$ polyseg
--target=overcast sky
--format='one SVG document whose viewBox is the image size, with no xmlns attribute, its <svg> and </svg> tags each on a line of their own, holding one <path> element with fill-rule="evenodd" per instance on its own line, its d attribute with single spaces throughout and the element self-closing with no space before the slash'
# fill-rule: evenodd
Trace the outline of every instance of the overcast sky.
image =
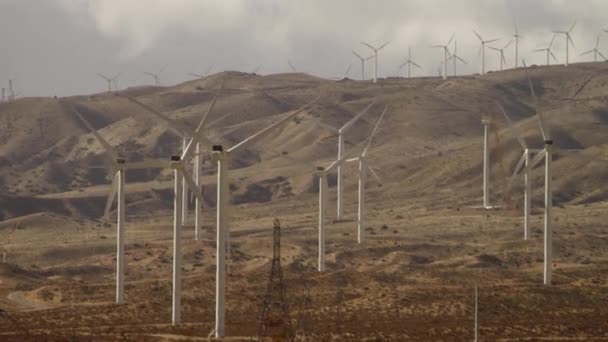
<svg viewBox="0 0 608 342">
<path fill-rule="evenodd" d="M 430 45 L 445 44 L 454 32 L 458 43 L 458 54 L 470 64 L 458 67 L 462 73 L 477 73 L 480 67 L 479 42 L 471 30 L 477 30 L 485 39 L 502 38 L 495 46 L 503 46 L 512 38 L 515 20 L 522 36 L 520 52 L 529 64 L 545 63 L 545 55 L 531 50 L 548 45 L 552 35 L 551 30 L 566 30 L 577 20 L 572 34 L 576 47 L 571 58 L 577 61 L 589 60 L 592 56 L 580 56 L 581 52 L 592 49 L 597 35 L 608 25 L 608 0 L 292 0 L 0 0 L 0 83 L 6 88 L 9 78 L 15 79 L 15 90 L 25 96 L 86 94 L 103 91 L 107 85 L 96 74 L 101 72 L 110 76 L 122 71 L 119 88 L 154 83 L 144 71 L 155 72 L 167 65 L 159 79 L 164 86 L 189 80 L 188 72 L 204 73 L 212 66 L 212 72 L 231 70 L 251 72 L 260 64 L 260 74 L 289 72 L 288 59 L 300 71 L 326 77 L 342 76 L 351 62 L 350 78 L 360 78 L 360 64 L 351 53 L 353 49 L 362 54 L 370 55 L 370 50 L 361 44 L 362 40 L 377 45 L 392 41 L 380 54 L 379 76 L 396 76 L 399 72 L 398 65 L 406 59 L 408 46 L 412 48 L 412 59 L 423 67 L 422 71 L 416 70 L 415 75 L 436 75 L 444 54 Z M 559 35 L 553 46 L 554 52 L 562 64 L 565 57 L 565 38 Z M 489 50 L 486 67 L 491 70 L 498 68 L 498 52 Z M 514 62 L 514 50 L 512 45 L 505 52 L 510 67 Z M 599 45 L 608 56 L 608 33 Z"/>
</svg>

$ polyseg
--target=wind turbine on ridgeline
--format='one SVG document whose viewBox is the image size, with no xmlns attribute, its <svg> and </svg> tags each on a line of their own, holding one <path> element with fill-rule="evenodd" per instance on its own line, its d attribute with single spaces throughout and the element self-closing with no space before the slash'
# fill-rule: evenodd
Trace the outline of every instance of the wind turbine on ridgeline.
<svg viewBox="0 0 608 342">
<path fill-rule="evenodd" d="M 503 71 L 503 65 L 507 65 L 507 62 L 505 56 L 504 50 L 508 48 L 512 43 L 514 41 L 509 41 L 504 47 L 500 48 L 498 48 L 490 46 L 488 47 L 491 49 L 499 52 L 500 56 L 500 71 Z"/>
<path fill-rule="evenodd" d="M 295 73 L 297 73 L 297 71 L 293 64 L 292 64 L 290 60 L 288 60 L 287 63 L 291 70 Z"/>
<path fill-rule="evenodd" d="M 435 48 L 439 48 L 443 49 L 444 53 L 443 70 L 443 80 L 447 79 L 447 66 L 449 58 L 451 55 L 449 51 L 449 46 L 455 36 L 455 34 L 454 33 L 445 45 L 434 45 L 431 47 Z"/>
<path fill-rule="evenodd" d="M 598 54 L 602 59 L 606 60 L 606 58 L 599 50 L 600 39 L 600 35 L 598 34 L 597 36 L 596 43 L 593 49 L 585 52 L 580 55 L 582 56 L 587 55 L 593 53 L 594 57 L 594 62 L 597 62 L 598 60 Z"/>
<path fill-rule="evenodd" d="M 546 65 L 549 66 L 550 64 L 550 58 L 552 58 L 556 61 L 554 62 L 558 62 L 557 59 L 553 53 L 551 49 L 552 46 L 555 39 L 555 34 L 554 34 L 549 45 L 545 48 L 539 48 L 532 51 L 537 52 L 546 52 Z"/>
<path fill-rule="evenodd" d="M 552 31 L 555 35 L 559 34 L 563 34 L 565 36 L 566 44 L 566 46 L 565 66 L 569 66 L 569 47 L 571 43 L 573 48 L 575 48 L 575 46 L 574 42 L 571 37 L 571 33 L 576 25 L 576 20 L 572 25 L 569 30 L 565 31 Z"/>
<path fill-rule="evenodd" d="M 515 45 L 515 68 L 518 68 L 519 48 L 519 39 L 524 37 L 519 34 L 518 26 L 516 22 L 514 24 L 515 31 L 513 36 Z"/>
<path fill-rule="evenodd" d="M 108 84 L 108 92 L 112 92 L 113 87 L 113 85 L 115 89 L 117 85 L 116 81 L 121 74 L 122 73 L 118 73 L 113 77 L 109 77 L 103 74 L 99 73 L 97 75 L 105 80 Z"/>
<path fill-rule="evenodd" d="M 411 77 L 411 67 L 412 65 L 418 68 L 418 69 L 422 69 L 422 67 L 416 63 L 411 59 L 411 48 L 408 47 L 408 58 L 404 63 L 399 66 L 399 69 L 404 68 L 402 67 L 407 66 L 407 78 L 410 79 Z"/>
<path fill-rule="evenodd" d="M 374 53 L 374 66 L 373 83 L 377 83 L 378 75 L 378 52 L 388 45 L 391 42 L 389 41 L 377 47 L 373 46 L 372 45 L 365 42 L 360 42 L 364 45 L 371 49 Z"/>
<path fill-rule="evenodd" d="M 370 60 L 370 59 L 374 58 L 374 55 L 372 55 L 366 58 L 362 57 L 361 55 L 354 51 L 352 51 L 353 56 L 354 55 L 360 60 L 361 64 L 361 80 L 365 80 L 365 65 L 366 61 Z"/>
<path fill-rule="evenodd" d="M 457 42 L 458 41 L 454 40 L 454 50 L 450 58 L 453 62 L 453 75 L 456 76 L 457 76 L 457 62 L 459 61 L 463 63 L 464 64 L 468 64 L 464 59 L 457 55 Z"/>
<path fill-rule="evenodd" d="M 204 74 L 200 73 L 198 73 L 192 72 L 187 75 L 189 75 L 193 77 L 202 79 L 203 78 L 209 75 L 211 70 L 214 66 L 213 63 L 207 70 Z"/>
<path fill-rule="evenodd" d="M 486 66 L 485 59 L 485 52 L 486 44 L 494 42 L 500 40 L 499 38 L 495 39 L 485 40 L 482 37 L 478 32 L 474 31 L 473 32 L 477 37 L 479 40 L 481 44 L 481 49 L 480 49 L 482 57 L 481 70 L 481 75 L 485 75 L 485 64 Z"/>
<path fill-rule="evenodd" d="M 145 72 L 143 73 L 153 78 L 155 83 L 155 86 L 159 86 L 160 84 L 160 74 L 165 70 L 168 65 L 164 65 L 157 73 L 147 72 Z"/>
</svg>

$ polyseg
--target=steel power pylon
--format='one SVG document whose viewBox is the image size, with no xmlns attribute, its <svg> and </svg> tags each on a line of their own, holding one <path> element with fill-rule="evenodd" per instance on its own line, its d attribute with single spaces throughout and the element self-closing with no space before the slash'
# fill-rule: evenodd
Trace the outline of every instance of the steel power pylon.
<svg viewBox="0 0 608 342">
<path fill-rule="evenodd" d="M 262 337 L 270 336 L 277 337 L 290 337 L 293 333 L 286 297 L 286 291 L 281 264 L 281 256 L 280 252 L 281 246 L 281 229 L 279 220 L 275 218 L 273 230 L 273 255 L 266 292 L 262 306 L 260 317 L 259 336 Z"/>
</svg>

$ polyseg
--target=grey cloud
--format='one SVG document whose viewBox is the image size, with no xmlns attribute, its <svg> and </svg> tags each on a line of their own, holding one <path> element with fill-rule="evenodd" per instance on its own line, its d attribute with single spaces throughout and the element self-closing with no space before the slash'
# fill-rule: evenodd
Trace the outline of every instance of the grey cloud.
<svg viewBox="0 0 608 342">
<path fill-rule="evenodd" d="M 215 71 L 226 70 L 252 71 L 257 65 L 262 65 L 261 73 L 288 72 L 287 59 L 291 60 L 299 70 L 326 77 L 340 76 L 349 64 L 354 64 L 349 77 L 359 77 L 357 64 L 350 51 L 354 49 L 365 54 L 369 53 L 359 41 L 364 40 L 376 44 L 391 40 L 391 44 L 380 53 L 380 76 L 398 75 L 397 67 L 406 56 L 408 47 L 412 48 L 413 58 L 425 68 L 419 75 L 435 75 L 442 58 L 440 50 L 431 49 L 429 45 L 444 43 L 454 32 L 459 45 L 459 54 L 470 63 L 459 68 L 462 73 L 479 72 L 478 42 L 471 30 L 477 30 L 488 38 L 504 38 L 497 45 L 504 45 L 511 37 L 515 19 L 524 37 L 519 50 L 529 63 L 543 63 L 544 56 L 531 50 L 549 43 L 552 30 L 568 28 L 574 20 L 579 21 L 573 35 L 577 48 L 572 57 L 576 61 L 586 60 L 578 54 L 592 48 L 596 36 L 607 23 L 602 17 L 608 8 L 606 1 L 528 0 L 411 0 L 407 1 L 323 0 L 58 0 L 37 1 L 0 0 L 0 42 L 2 49 L 0 68 L 0 82 L 5 83 L 7 78 L 16 78 L 16 87 L 26 95 L 62 95 L 101 92 L 106 85 L 94 74 L 124 72 L 119 83 L 122 87 L 152 83 L 152 79 L 144 75 L 142 71 L 155 71 L 168 63 L 168 67 L 161 77 L 162 84 L 172 84 L 186 80 L 188 72 L 203 72 L 212 64 Z M 557 38 L 554 46 L 556 55 L 563 61 L 565 48 L 563 39 Z M 495 69 L 498 65 L 498 55 L 488 51 L 488 69 Z M 509 64 L 513 65 L 513 54 L 511 50 L 506 53 Z"/>
</svg>

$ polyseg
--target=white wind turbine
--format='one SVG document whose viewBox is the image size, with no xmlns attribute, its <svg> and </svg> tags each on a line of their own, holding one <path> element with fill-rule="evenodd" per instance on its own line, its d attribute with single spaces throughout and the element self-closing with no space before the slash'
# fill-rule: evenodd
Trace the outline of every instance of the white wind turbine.
<svg viewBox="0 0 608 342">
<path fill-rule="evenodd" d="M 568 66 L 569 62 L 569 47 L 570 43 L 575 49 L 575 45 L 574 42 L 571 37 L 571 33 L 574 28 L 576 24 L 576 20 L 572 25 L 569 30 L 565 31 L 553 31 L 554 34 L 564 34 L 566 42 L 566 53 L 565 66 Z"/>
<path fill-rule="evenodd" d="M 345 152 L 344 142 L 344 136 L 349 129 L 363 116 L 364 116 L 375 103 L 374 101 L 368 105 L 345 124 L 341 128 L 337 129 L 332 126 L 323 124 L 323 127 L 327 128 L 333 132 L 338 134 L 338 152 L 337 159 L 341 159 Z M 338 221 L 343 219 L 343 173 L 342 166 L 338 164 L 337 169 L 337 213 L 336 218 Z"/>
<path fill-rule="evenodd" d="M 483 165 L 483 208 L 488 209 L 494 208 L 490 205 L 490 196 L 489 192 L 490 184 L 490 158 L 489 135 L 489 127 L 491 123 L 491 120 L 490 116 L 482 116 L 482 122 L 484 129 Z"/>
<path fill-rule="evenodd" d="M 551 171 L 552 165 L 552 152 L 553 140 L 552 140 L 549 126 L 545 123 L 542 112 L 539 109 L 539 103 L 528 71 L 524 62 L 524 68 L 526 68 L 526 73 L 531 94 L 534 100 L 534 107 L 538 118 L 540 129 L 544 142 L 544 149 L 531 160 L 528 168 L 528 172 L 537 164 L 544 159 L 545 161 L 545 199 L 544 222 L 544 285 L 550 285 L 552 280 L 552 175 Z"/>
<path fill-rule="evenodd" d="M 365 186 L 368 169 L 380 184 L 383 184 L 376 172 L 367 163 L 367 154 L 374 137 L 385 114 L 390 106 L 386 106 L 376 123 L 366 145 L 361 154 L 357 157 L 345 160 L 348 162 L 353 162 L 358 161 L 358 208 L 357 231 L 357 240 L 359 244 L 363 241 L 365 207 Z"/>
<path fill-rule="evenodd" d="M 477 36 L 481 43 L 481 52 L 482 56 L 481 71 L 481 75 L 485 75 L 485 50 L 486 44 L 494 42 L 500 40 L 498 39 L 484 40 L 480 34 L 475 31 L 472 32 Z"/>
<path fill-rule="evenodd" d="M 457 76 L 457 62 L 459 61 L 463 63 L 464 64 L 468 64 L 466 61 L 459 56 L 457 54 L 457 42 L 458 41 L 454 40 L 454 50 L 450 58 L 448 59 L 452 59 L 453 63 L 453 75 L 456 76 Z"/>
<path fill-rule="evenodd" d="M 518 57 L 519 51 L 519 39 L 524 37 L 519 34 L 517 23 L 514 24 L 515 29 L 514 36 L 513 34 L 515 45 L 515 68 L 518 68 L 518 61 L 519 55 Z"/>
<path fill-rule="evenodd" d="M 215 65 L 211 65 L 207 70 L 205 74 L 192 72 L 187 75 L 189 75 L 196 78 L 200 78 L 201 79 L 205 77 L 209 74 L 211 70 L 214 66 Z"/>
<path fill-rule="evenodd" d="M 159 77 L 161 73 L 165 70 L 168 65 L 164 65 L 157 73 L 148 72 L 144 72 L 144 74 L 145 74 L 152 77 L 154 79 L 155 85 L 155 86 L 159 86 L 160 85 L 160 81 Z"/>
<path fill-rule="evenodd" d="M 109 77 L 103 74 L 99 73 L 97 75 L 103 79 L 108 83 L 108 92 L 111 92 L 113 88 L 113 85 L 116 89 L 117 84 L 116 82 L 121 73 L 117 73 L 114 77 Z"/>
<path fill-rule="evenodd" d="M 335 169 L 347 161 L 347 157 L 356 149 L 353 148 L 331 163 L 326 167 L 322 167 L 320 166 L 316 168 L 316 174 L 319 179 L 319 205 L 318 228 L 318 272 L 325 272 L 325 218 L 326 214 L 328 189 L 327 175 Z M 375 133 L 375 129 L 371 136 L 357 144 L 355 148 L 370 140 Z"/>
<path fill-rule="evenodd" d="M 374 66 L 373 83 L 377 83 L 378 75 L 378 52 L 388 45 L 391 42 L 389 41 L 377 47 L 375 47 L 365 42 L 360 42 L 364 45 L 371 49 L 374 53 Z"/>
<path fill-rule="evenodd" d="M 598 34 L 597 36 L 596 43 L 593 49 L 585 52 L 580 55 L 582 56 L 587 55 L 593 53 L 594 55 L 594 62 L 597 62 L 598 60 L 598 54 L 602 59 L 606 60 L 606 58 L 599 50 L 600 39 L 600 35 Z"/>
<path fill-rule="evenodd" d="M 444 53 L 443 70 L 443 80 L 447 79 L 447 63 L 451 55 L 449 51 L 449 46 L 451 42 L 454 39 L 455 35 L 454 33 L 445 45 L 434 45 L 431 47 L 435 48 L 439 48 L 443 49 Z"/>
<path fill-rule="evenodd" d="M 216 305 L 215 326 L 214 330 L 216 338 L 223 338 L 225 334 L 225 282 L 226 268 L 225 263 L 226 255 L 226 251 L 229 247 L 229 239 L 230 235 L 229 228 L 228 198 L 229 194 L 228 166 L 232 156 L 247 146 L 252 144 L 276 127 L 304 111 L 319 100 L 320 96 L 315 99 L 263 129 L 243 140 L 232 147 L 225 150 L 222 145 L 214 145 L 212 157 L 217 164 L 217 206 L 216 204 L 217 216 L 216 230 L 217 236 L 216 241 L 217 245 L 216 250 Z"/>
<path fill-rule="evenodd" d="M 529 148 L 519 131 L 510 118 L 503 107 L 498 102 L 497 105 L 503 114 L 511 130 L 513 136 L 522 148 L 523 153 L 516 166 L 509 182 L 509 187 L 519 175 L 519 173 L 523 166 L 524 188 L 524 240 L 528 240 L 530 236 L 529 231 L 531 200 L 531 184 L 530 173 L 531 169 L 530 167 L 531 157 L 535 154 L 543 153 L 543 150 Z"/>
<path fill-rule="evenodd" d="M 355 55 L 361 62 L 361 80 L 365 80 L 365 64 L 366 62 L 374 57 L 374 55 L 372 55 L 366 58 L 363 57 L 356 52 L 354 51 L 352 51 L 353 55 Z"/>
<path fill-rule="evenodd" d="M 213 109 L 216 103 L 223 86 L 220 86 L 198 127 L 194 130 L 188 125 L 172 119 L 160 112 L 136 99 L 123 94 L 118 95 L 125 98 L 141 107 L 151 114 L 164 121 L 175 131 L 182 136 L 182 151 L 186 151 L 193 138 L 196 139 L 193 169 L 196 187 L 200 190 L 201 182 L 200 178 L 202 161 L 202 157 L 200 154 L 200 143 L 198 140 L 203 139 L 200 132 L 207 126 L 200 126 L 205 124 L 207 118 Z M 196 196 L 195 201 L 194 227 L 195 235 L 195 240 L 200 241 L 202 220 L 201 213 L 202 205 L 203 201 Z M 187 223 L 188 211 L 188 183 L 184 182 L 181 184 L 182 188 L 180 192 L 182 197 L 181 204 L 182 204 L 180 217 L 182 226 Z M 223 116 L 222 119 L 224 119 L 228 116 Z M 189 159 L 184 162 L 189 162 Z"/>
<path fill-rule="evenodd" d="M 556 61 L 554 62 L 558 62 L 557 59 L 551 50 L 552 45 L 555 39 L 555 34 L 554 34 L 549 45 L 545 48 L 541 48 L 533 50 L 536 52 L 546 52 L 546 65 L 549 66 L 550 64 L 550 58 L 552 58 Z"/>
<path fill-rule="evenodd" d="M 421 69 L 423 68 L 411 59 L 411 48 L 408 47 L 408 58 L 404 63 L 399 66 L 400 69 L 405 66 L 409 67 L 407 69 L 407 78 L 410 79 L 411 75 L 411 66 L 413 65 L 418 68 Z"/>
<path fill-rule="evenodd" d="M 504 50 L 508 48 L 511 45 L 512 41 L 510 41 L 502 48 L 498 48 L 490 46 L 488 47 L 491 49 L 499 52 L 500 56 L 500 71 L 503 71 L 503 65 L 507 65 L 507 62 L 505 57 Z"/>
</svg>

